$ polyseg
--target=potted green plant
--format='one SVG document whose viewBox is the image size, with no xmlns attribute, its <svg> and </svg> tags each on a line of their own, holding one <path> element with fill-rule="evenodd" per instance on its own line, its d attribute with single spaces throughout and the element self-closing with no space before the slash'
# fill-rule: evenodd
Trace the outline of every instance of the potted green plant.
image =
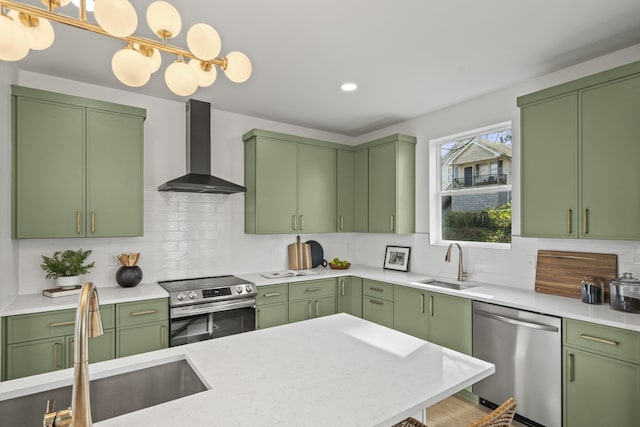
<svg viewBox="0 0 640 427">
<path fill-rule="evenodd" d="M 57 286 L 65 289 L 72 288 L 80 284 L 80 280 L 79 276 L 86 274 L 95 266 L 95 262 L 85 263 L 92 251 L 90 250 L 84 251 L 80 249 L 76 251 L 70 250 L 54 252 L 52 257 L 42 255 L 43 262 L 40 267 L 47 273 L 45 277 L 48 279 L 55 279 Z"/>
</svg>

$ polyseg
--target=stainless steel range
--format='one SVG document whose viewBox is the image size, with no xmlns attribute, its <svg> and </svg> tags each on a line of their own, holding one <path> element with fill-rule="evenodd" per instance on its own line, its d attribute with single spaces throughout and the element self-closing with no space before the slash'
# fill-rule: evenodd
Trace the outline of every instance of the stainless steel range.
<svg viewBox="0 0 640 427">
<path fill-rule="evenodd" d="M 171 347 L 225 336 L 255 330 L 255 305 L 257 292 L 256 287 L 253 283 L 231 275 L 169 281 L 158 282 L 170 295 L 169 303 L 170 313 L 170 338 L 169 343 Z"/>
</svg>

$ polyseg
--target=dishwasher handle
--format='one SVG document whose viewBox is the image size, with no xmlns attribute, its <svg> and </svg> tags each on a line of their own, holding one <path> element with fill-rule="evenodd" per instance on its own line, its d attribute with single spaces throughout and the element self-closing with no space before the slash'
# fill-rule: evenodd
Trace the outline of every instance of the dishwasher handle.
<svg viewBox="0 0 640 427">
<path fill-rule="evenodd" d="M 492 319 L 506 323 L 512 324 L 517 326 L 521 326 L 533 329 L 541 330 L 545 331 L 558 332 L 558 328 L 554 326 L 529 321 L 525 321 L 518 319 L 485 311 L 484 310 L 474 309 L 474 314 Z"/>
</svg>

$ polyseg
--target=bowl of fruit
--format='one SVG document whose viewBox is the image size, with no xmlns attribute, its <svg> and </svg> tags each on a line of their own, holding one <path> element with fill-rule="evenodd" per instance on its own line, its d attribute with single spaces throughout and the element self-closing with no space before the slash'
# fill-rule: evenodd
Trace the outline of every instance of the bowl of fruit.
<svg viewBox="0 0 640 427">
<path fill-rule="evenodd" d="M 340 260 L 339 258 L 335 258 L 328 264 L 331 269 L 340 270 L 348 269 L 350 266 L 352 264 L 345 260 Z"/>
</svg>

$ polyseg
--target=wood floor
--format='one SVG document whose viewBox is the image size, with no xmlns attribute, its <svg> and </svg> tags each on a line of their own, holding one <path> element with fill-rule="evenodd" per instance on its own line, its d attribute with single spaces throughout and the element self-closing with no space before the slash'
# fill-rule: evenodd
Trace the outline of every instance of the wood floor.
<svg viewBox="0 0 640 427">
<path fill-rule="evenodd" d="M 427 427 L 466 427 L 473 422 L 490 412 L 490 409 L 454 395 L 432 406 L 427 409 Z M 511 426 L 520 427 L 527 427 L 522 424 L 514 421 Z"/>
</svg>

